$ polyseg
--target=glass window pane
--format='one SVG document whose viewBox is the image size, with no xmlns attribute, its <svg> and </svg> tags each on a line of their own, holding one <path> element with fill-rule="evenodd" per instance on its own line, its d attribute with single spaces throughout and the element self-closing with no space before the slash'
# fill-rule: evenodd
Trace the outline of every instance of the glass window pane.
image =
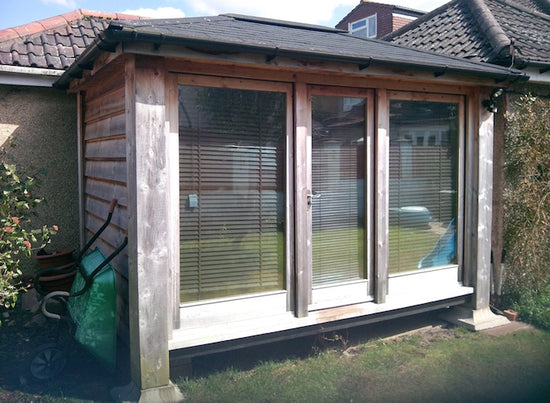
<svg viewBox="0 0 550 403">
<path fill-rule="evenodd" d="M 331 284 L 365 278 L 364 203 L 364 184 L 365 162 L 364 158 L 365 118 L 365 99 L 323 96 L 312 96 L 312 190 L 314 194 L 312 201 L 312 251 L 313 285 Z"/>
<path fill-rule="evenodd" d="M 394 273 L 439 266 L 456 263 L 456 231 L 458 176 L 458 105 L 454 103 L 403 101 L 393 100 L 390 104 L 390 171 L 389 194 L 389 273 Z"/>
<path fill-rule="evenodd" d="M 180 290 L 182 302 L 186 302 L 284 289 L 284 174 L 286 123 L 286 93 L 186 86 L 179 86 L 180 175 Z"/>
</svg>

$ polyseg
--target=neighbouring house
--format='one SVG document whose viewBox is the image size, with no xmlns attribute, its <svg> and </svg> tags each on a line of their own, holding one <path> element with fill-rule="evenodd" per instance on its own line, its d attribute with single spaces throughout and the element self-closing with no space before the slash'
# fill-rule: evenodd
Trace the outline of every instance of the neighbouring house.
<svg viewBox="0 0 550 403">
<path fill-rule="evenodd" d="M 425 12 L 401 6 L 374 2 L 367 0 L 360 0 L 359 4 L 336 25 L 337 29 L 347 30 L 351 34 L 367 38 L 380 38 L 400 28 L 422 16 Z"/>
<path fill-rule="evenodd" d="M 175 364 L 202 354 L 382 320 L 443 307 L 454 307 L 449 315 L 476 330 L 505 323 L 507 319 L 492 314 L 489 309 L 493 116 L 483 105 L 493 91 L 528 77 L 515 69 L 440 55 L 351 35 L 338 29 L 230 14 L 213 17 L 111 22 L 54 84 L 76 96 L 80 202 L 84 225 L 95 228 L 96 211 L 105 211 L 112 197 L 122 202 L 98 245 L 108 254 L 128 231 L 128 250 L 115 264 L 120 276 L 121 311 L 128 324 L 132 382 L 119 398 L 147 401 L 178 399 L 177 389 L 170 382 L 170 357 Z"/>
<path fill-rule="evenodd" d="M 530 78 L 528 82 L 512 83 L 503 96 L 496 100 L 494 106 L 499 109 L 495 115 L 494 165 L 493 228 L 492 248 L 494 256 L 494 294 L 500 295 L 502 288 L 503 224 L 504 212 L 503 200 L 504 176 L 504 147 L 505 113 L 511 110 L 519 96 L 529 92 L 541 96 L 550 97 L 550 0 L 465 0 L 463 1 L 452 1 L 427 14 L 399 30 L 386 36 L 384 39 L 397 44 L 441 54 L 520 69 L 526 72 Z"/>
<path fill-rule="evenodd" d="M 77 127 L 76 95 L 54 89 L 52 85 L 102 30 L 106 28 L 110 20 L 120 18 L 128 19 L 139 18 L 134 16 L 83 10 L 77 10 L 69 13 L 16 27 L 0 30 L 0 147 L 7 147 L 9 161 L 17 164 L 19 173 L 36 174 L 40 182 L 39 194 L 46 197 L 46 203 L 40 206 L 36 226 L 57 224 L 60 230 L 53 240 L 52 248 L 71 247 L 78 248 L 80 235 L 79 231 L 77 169 L 77 140 L 74 134 Z M 14 144 L 13 148 L 9 146 L 10 141 Z"/>
</svg>

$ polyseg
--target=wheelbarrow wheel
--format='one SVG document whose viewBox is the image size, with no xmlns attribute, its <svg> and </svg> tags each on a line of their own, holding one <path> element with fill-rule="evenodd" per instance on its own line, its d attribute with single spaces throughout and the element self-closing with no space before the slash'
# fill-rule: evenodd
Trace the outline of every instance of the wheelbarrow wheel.
<svg viewBox="0 0 550 403">
<path fill-rule="evenodd" d="M 42 381 L 48 381 L 58 376 L 63 370 L 67 362 L 65 349 L 54 343 L 49 343 L 41 346 L 35 351 L 31 358 L 29 365 L 30 373 L 35 380 Z"/>
</svg>

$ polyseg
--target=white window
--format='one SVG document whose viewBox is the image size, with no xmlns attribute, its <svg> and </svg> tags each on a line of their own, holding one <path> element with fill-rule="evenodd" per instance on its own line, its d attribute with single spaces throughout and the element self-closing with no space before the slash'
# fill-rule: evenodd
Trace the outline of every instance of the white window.
<svg viewBox="0 0 550 403">
<path fill-rule="evenodd" d="M 365 18 L 349 23 L 348 28 L 349 32 L 354 35 L 367 38 L 375 38 L 377 35 L 377 14 L 374 14 Z"/>
</svg>

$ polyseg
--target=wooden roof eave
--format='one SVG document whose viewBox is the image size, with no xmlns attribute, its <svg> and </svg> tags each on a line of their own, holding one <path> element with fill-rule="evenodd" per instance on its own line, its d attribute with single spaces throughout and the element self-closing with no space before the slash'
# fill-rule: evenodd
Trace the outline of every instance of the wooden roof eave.
<svg viewBox="0 0 550 403">
<path fill-rule="evenodd" d="M 92 65 L 94 60 L 104 51 L 114 52 L 118 44 L 142 42 L 154 44 L 155 49 L 165 46 L 175 46 L 212 52 L 219 52 L 239 54 L 248 53 L 264 55 L 268 61 L 272 58 L 279 57 L 338 63 L 355 64 L 361 69 L 369 66 L 386 67 L 392 69 L 408 69 L 416 71 L 432 72 L 436 76 L 449 73 L 493 79 L 497 82 L 527 80 L 529 76 L 510 69 L 502 69 L 487 67 L 487 65 L 472 63 L 471 68 L 462 68 L 436 63 L 426 64 L 404 60 L 399 60 L 386 56 L 360 57 L 349 55 L 331 54 L 315 51 L 288 49 L 277 48 L 279 47 L 234 43 L 209 39 L 187 37 L 169 36 L 151 32 L 137 32 L 133 30 L 109 29 L 98 35 L 93 44 L 88 47 L 77 60 L 53 85 L 58 88 L 67 89 L 73 79 L 82 77 L 82 71 Z"/>
</svg>

